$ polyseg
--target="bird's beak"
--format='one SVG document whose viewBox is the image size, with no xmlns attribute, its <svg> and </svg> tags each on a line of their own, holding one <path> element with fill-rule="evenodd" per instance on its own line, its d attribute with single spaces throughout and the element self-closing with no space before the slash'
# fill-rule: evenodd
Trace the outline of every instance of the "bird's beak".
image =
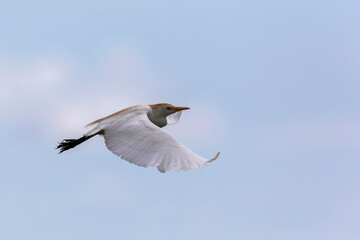
<svg viewBox="0 0 360 240">
<path fill-rule="evenodd" d="M 187 107 L 174 107 L 173 110 L 177 112 L 177 111 L 181 111 L 191 109 Z"/>
</svg>

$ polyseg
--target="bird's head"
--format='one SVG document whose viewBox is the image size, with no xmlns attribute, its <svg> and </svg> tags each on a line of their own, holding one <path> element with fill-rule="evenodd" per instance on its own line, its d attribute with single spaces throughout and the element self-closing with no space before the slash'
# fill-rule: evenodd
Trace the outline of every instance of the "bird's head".
<svg viewBox="0 0 360 240">
<path fill-rule="evenodd" d="M 152 111 L 148 113 L 148 116 L 151 122 L 160 127 L 163 127 L 169 124 L 174 124 L 179 120 L 181 115 L 181 111 L 189 109 L 191 108 L 186 107 L 176 107 L 170 104 L 166 103 L 161 103 L 159 104 L 149 105 Z"/>
<path fill-rule="evenodd" d="M 191 109 L 187 107 L 176 107 L 170 104 L 166 103 L 161 103 L 159 104 L 149 105 L 154 115 L 158 116 L 159 117 L 166 117 L 174 113 L 181 111 Z"/>
</svg>

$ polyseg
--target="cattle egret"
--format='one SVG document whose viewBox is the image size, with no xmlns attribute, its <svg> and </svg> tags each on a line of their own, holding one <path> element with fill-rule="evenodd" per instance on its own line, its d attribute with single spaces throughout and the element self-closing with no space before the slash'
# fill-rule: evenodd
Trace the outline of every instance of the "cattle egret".
<svg viewBox="0 0 360 240">
<path fill-rule="evenodd" d="M 162 129 L 164 126 L 177 123 L 180 118 L 182 111 L 190 108 L 186 107 L 176 107 L 170 104 L 164 103 L 152 105 L 138 105 L 127 108 L 105 117 L 90 123 L 86 126 L 92 126 L 92 129 L 86 133 L 79 139 L 65 139 L 56 147 L 62 152 L 70 149 L 97 135 L 102 135 L 105 140 L 106 147 L 112 152 L 123 159 L 131 163 L 144 167 L 152 166 L 157 167 L 159 171 L 163 173 L 172 169 L 179 171 L 186 171 L 192 168 L 198 169 L 206 163 L 211 162 L 217 159 L 220 153 L 217 153 L 215 157 L 209 160 L 206 159 L 193 152 L 188 148 L 179 142 L 168 132 Z"/>
</svg>

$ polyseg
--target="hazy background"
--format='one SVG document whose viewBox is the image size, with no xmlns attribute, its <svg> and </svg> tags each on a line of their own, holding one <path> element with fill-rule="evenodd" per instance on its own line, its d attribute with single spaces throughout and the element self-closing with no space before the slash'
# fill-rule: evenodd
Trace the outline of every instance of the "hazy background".
<svg viewBox="0 0 360 240">
<path fill-rule="evenodd" d="M 110 1 L 1 1 L 0 16 L 0 147 L 1 153 L 0 182 L 0 239 L 50 240 L 145 239 L 214 239 L 277 240 L 360 239 L 360 94 L 360 1 Z M 172 171 L 162 175 L 156 168 L 141 168 L 120 159 L 105 148 L 102 138 L 97 137 L 71 151 L 58 155 L 55 148 L 59 140 L 81 136 L 85 124 L 130 105 L 159 102 L 191 107 L 177 124 L 166 128 L 188 147 L 206 158 L 211 158 L 220 150 L 220 158 L 203 169 L 179 173 Z"/>
</svg>

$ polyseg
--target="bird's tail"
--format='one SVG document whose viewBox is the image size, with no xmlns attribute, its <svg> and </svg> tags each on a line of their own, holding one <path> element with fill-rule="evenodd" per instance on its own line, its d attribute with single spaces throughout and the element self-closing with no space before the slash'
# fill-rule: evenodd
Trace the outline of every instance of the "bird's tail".
<svg viewBox="0 0 360 240">
<path fill-rule="evenodd" d="M 97 132 L 97 133 L 91 135 L 80 137 L 82 138 L 74 139 L 65 139 L 59 143 L 59 144 L 56 149 L 60 149 L 60 152 L 58 153 L 62 153 L 62 152 L 70 149 L 73 148 L 78 145 L 91 138 L 100 133 L 101 132 Z"/>
</svg>

